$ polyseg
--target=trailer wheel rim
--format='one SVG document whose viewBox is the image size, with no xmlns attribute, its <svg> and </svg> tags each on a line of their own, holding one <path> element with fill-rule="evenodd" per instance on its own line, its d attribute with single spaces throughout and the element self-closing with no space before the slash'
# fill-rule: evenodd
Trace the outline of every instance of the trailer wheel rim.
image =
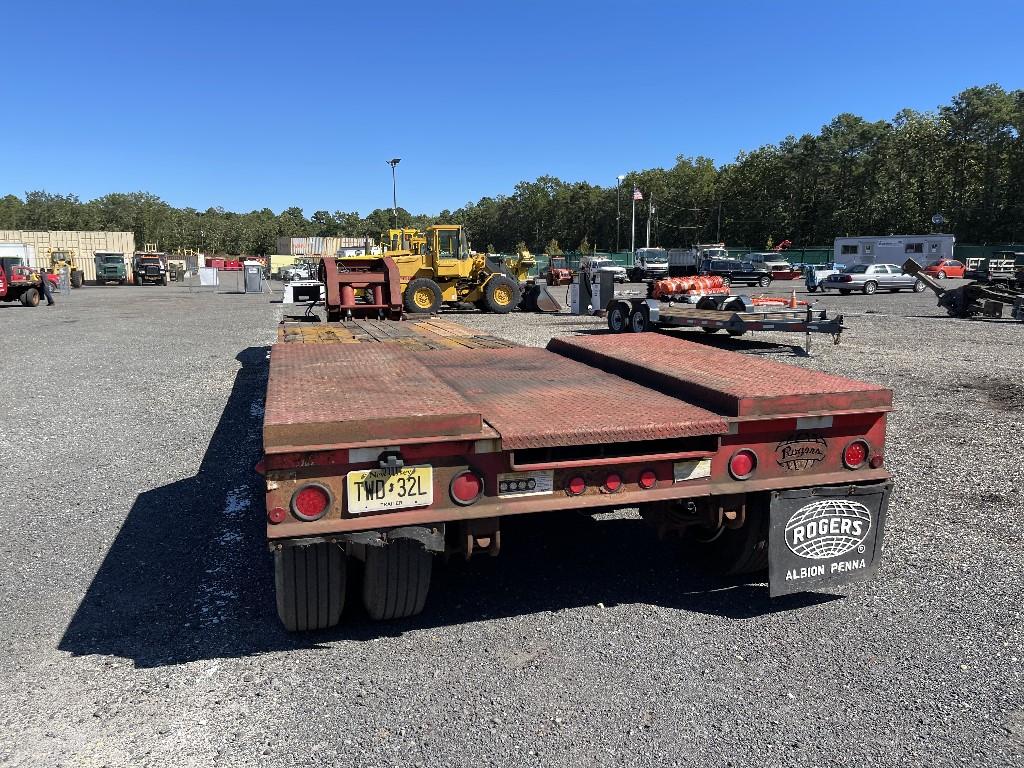
<svg viewBox="0 0 1024 768">
<path fill-rule="evenodd" d="M 493 299 L 496 304 L 500 306 L 506 306 L 512 303 L 512 292 L 507 286 L 501 285 L 496 287 L 493 293 Z"/>
<path fill-rule="evenodd" d="M 428 288 L 419 288 L 414 291 L 413 300 L 417 307 L 423 309 L 429 309 L 433 304 L 434 297 L 432 291 Z"/>
</svg>

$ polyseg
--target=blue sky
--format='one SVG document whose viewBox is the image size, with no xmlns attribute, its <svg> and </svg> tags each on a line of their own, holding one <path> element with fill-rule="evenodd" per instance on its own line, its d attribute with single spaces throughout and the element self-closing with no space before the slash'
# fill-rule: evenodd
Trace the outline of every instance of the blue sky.
<svg viewBox="0 0 1024 768">
<path fill-rule="evenodd" d="M 965 87 L 995 82 L 1008 89 L 1024 88 L 1024 65 L 1019 54 L 1024 5 L 1010 2 L 604 2 L 338 2 L 95 2 L 11 2 L 2 13 L 9 33 L 4 35 L 5 74 L 0 87 L 5 116 L 0 122 L 0 194 L 38 189 L 92 198 L 112 191 L 151 191 L 174 205 L 246 211 L 266 207 L 361 211 L 390 206 L 391 181 L 386 159 L 399 156 L 399 204 L 414 212 L 435 213 L 487 195 L 508 194 L 517 182 L 544 174 L 613 186 L 618 172 L 671 165 L 677 155 L 706 155 L 723 164 L 741 151 L 818 129 L 844 110 L 872 119 L 888 118 L 903 107 L 932 111 Z"/>
</svg>

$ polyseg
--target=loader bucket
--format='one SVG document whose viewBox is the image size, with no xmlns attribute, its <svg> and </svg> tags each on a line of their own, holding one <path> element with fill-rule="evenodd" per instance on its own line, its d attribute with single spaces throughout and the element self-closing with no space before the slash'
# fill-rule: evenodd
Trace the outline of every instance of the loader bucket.
<svg viewBox="0 0 1024 768">
<path fill-rule="evenodd" d="M 561 312 L 563 308 L 559 301 L 553 296 L 546 285 L 538 281 L 523 288 L 522 299 L 519 305 L 520 310 L 527 312 L 556 313 Z"/>
</svg>

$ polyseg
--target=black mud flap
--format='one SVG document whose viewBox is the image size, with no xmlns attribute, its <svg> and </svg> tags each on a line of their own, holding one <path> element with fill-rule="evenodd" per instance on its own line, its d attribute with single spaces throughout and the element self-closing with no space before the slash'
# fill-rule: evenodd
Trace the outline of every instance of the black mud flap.
<svg viewBox="0 0 1024 768">
<path fill-rule="evenodd" d="M 810 488 L 773 492 L 771 497 L 769 539 L 769 589 L 771 597 L 868 580 L 874 576 L 880 559 L 891 481 L 876 484 Z"/>
</svg>

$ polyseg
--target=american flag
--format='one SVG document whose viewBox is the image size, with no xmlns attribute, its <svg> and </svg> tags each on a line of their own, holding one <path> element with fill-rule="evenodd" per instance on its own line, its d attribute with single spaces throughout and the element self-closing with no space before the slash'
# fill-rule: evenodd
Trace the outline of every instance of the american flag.
<svg viewBox="0 0 1024 768">
<path fill-rule="evenodd" d="M 638 187 L 639 186 L 634 186 L 633 193 L 633 201 L 642 201 L 643 197 Z"/>
</svg>

